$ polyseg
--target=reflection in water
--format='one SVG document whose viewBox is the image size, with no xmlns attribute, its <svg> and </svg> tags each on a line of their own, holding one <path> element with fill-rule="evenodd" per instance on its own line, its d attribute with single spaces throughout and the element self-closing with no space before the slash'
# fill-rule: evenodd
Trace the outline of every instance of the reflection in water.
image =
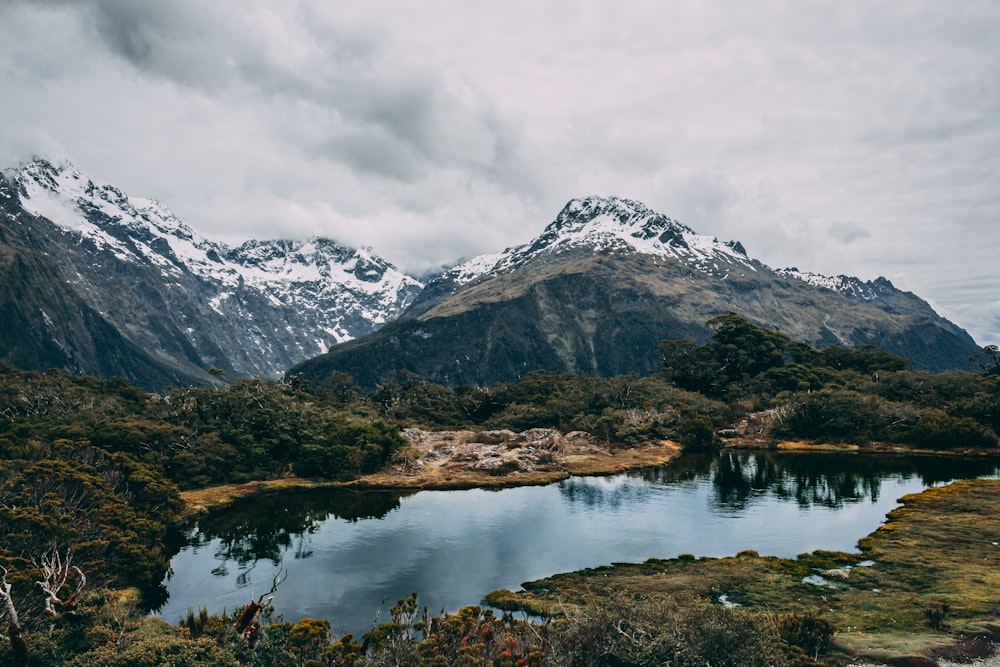
<svg viewBox="0 0 1000 667">
<path fill-rule="evenodd" d="M 186 546 L 196 547 L 215 544 L 215 558 L 221 562 L 212 572 L 216 576 L 228 576 L 227 564 L 231 562 L 244 566 L 266 560 L 279 567 L 284 555 L 294 545 L 293 556 L 296 560 L 312 556 L 308 538 L 327 520 L 338 519 L 353 523 L 363 519 L 381 519 L 400 506 L 400 499 L 413 493 L 382 491 L 358 491 L 338 489 L 294 491 L 271 495 L 264 495 L 237 503 L 223 511 L 212 513 L 201 519 L 187 537 Z M 247 570 L 242 570 L 237 581 L 240 586 L 246 583 Z"/>
<path fill-rule="evenodd" d="M 593 478 L 573 477 L 558 483 L 558 488 L 561 496 L 571 504 L 578 504 L 586 507 L 617 511 L 639 504 L 652 493 L 651 487 L 647 484 L 625 481 L 609 486 L 600 478 Z"/>
<path fill-rule="evenodd" d="M 835 509 L 863 499 L 878 501 L 883 478 L 909 479 L 916 477 L 929 486 L 957 479 L 996 475 L 998 461 L 982 459 L 963 459 L 955 457 L 881 456 L 829 453 L 744 452 L 727 450 L 720 453 L 686 455 L 671 465 L 635 473 L 650 482 L 663 485 L 696 480 L 710 480 L 715 492 L 716 509 L 723 511 L 741 510 L 756 499 L 768 496 L 794 502 L 803 507 L 821 506 Z M 582 497 L 584 493 L 577 489 L 576 494 Z"/>
<path fill-rule="evenodd" d="M 290 575 L 275 600 L 276 611 L 291 621 L 308 616 L 332 620 L 334 632 L 364 632 L 383 598 L 391 602 L 417 591 L 434 610 L 479 603 L 483 595 L 497 588 L 517 588 L 522 582 L 557 573 L 616 562 L 634 562 L 684 553 L 721 557 L 745 549 L 788 558 L 815 549 L 852 550 L 858 539 L 875 529 L 900 496 L 951 479 L 996 475 L 996 462 L 938 457 L 879 457 L 844 454 L 801 454 L 728 451 L 685 455 L 669 466 L 607 477 L 572 478 L 550 486 L 513 488 L 497 492 L 479 490 L 427 492 L 412 494 L 339 490 L 291 492 L 255 498 L 202 518 L 181 541 L 165 585 L 169 596 L 158 609 L 164 618 L 173 623 L 188 610 L 206 606 L 212 614 L 247 602 L 250 588 L 268 584 L 277 568 L 287 569 Z"/>
<path fill-rule="evenodd" d="M 820 506 L 839 509 L 846 502 L 856 502 L 864 498 L 878 500 L 882 477 L 901 474 L 900 466 L 853 457 L 837 462 L 835 456 L 819 457 L 799 456 L 786 459 L 780 467 L 769 454 L 726 453 L 718 459 L 713 481 L 719 506 L 731 509 L 741 509 L 756 497 L 769 494 L 782 499 L 796 502 L 801 507 Z M 904 478 L 911 476 L 907 468 Z"/>
</svg>

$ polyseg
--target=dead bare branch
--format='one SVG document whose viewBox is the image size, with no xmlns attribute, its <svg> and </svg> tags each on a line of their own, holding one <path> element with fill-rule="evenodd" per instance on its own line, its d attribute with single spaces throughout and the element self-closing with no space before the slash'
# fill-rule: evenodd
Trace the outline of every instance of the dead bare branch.
<svg viewBox="0 0 1000 667">
<path fill-rule="evenodd" d="M 244 608 L 234 627 L 237 633 L 251 644 L 255 643 L 260 635 L 260 625 L 257 619 L 262 609 L 270 605 L 280 584 L 287 579 L 288 575 L 286 571 L 280 570 L 274 575 L 270 590 L 260 595 L 256 601 L 251 600 Z M 281 576 L 284 571 L 284 577 Z"/>
<path fill-rule="evenodd" d="M 0 597 L 3 601 L 8 623 L 7 627 L 8 639 L 13 657 L 13 667 L 27 667 L 29 654 L 26 642 L 23 638 L 18 615 L 11 594 L 11 586 L 7 579 L 8 572 L 7 568 L 0 566 L 1 573 L 0 578 Z"/>
<path fill-rule="evenodd" d="M 46 595 L 44 613 L 51 618 L 61 614 L 75 615 L 78 607 L 78 596 L 87 583 L 86 575 L 76 566 L 71 564 L 71 552 L 67 551 L 65 558 L 61 557 L 57 549 L 53 548 L 42 555 L 41 562 L 35 564 L 42 573 L 43 580 L 35 582 Z M 77 580 L 76 588 L 64 602 L 59 596 L 59 592 L 71 577 Z"/>
</svg>

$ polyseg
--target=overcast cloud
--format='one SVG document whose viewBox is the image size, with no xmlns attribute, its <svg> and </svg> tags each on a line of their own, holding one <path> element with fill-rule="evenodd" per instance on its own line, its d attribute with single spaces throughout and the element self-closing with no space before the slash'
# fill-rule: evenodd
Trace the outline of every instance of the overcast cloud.
<svg viewBox="0 0 1000 667">
<path fill-rule="evenodd" d="M 742 241 L 750 255 L 774 266 L 872 279 L 881 275 L 926 299 L 983 345 L 1000 342 L 1000 45 L 1000 4 L 994 0 L 871 2 L 573 1 L 554 0 L 483 3 L 462 1 L 182 0 L 0 0 L 0 167 L 35 157 L 72 161 L 84 174 L 160 200 L 196 230 L 219 241 L 324 235 L 354 246 L 365 245 L 412 274 L 533 239 L 571 197 L 614 194 L 637 199 L 705 234 Z"/>
</svg>

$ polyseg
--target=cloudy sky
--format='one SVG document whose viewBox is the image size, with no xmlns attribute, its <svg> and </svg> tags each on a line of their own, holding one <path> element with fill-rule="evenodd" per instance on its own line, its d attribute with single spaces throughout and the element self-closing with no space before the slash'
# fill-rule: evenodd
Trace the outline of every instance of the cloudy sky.
<svg viewBox="0 0 1000 667">
<path fill-rule="evenodd" d="M 1000 343 L 1000 7 L 996 0 L 819 1 L 508 0 L 504 2 L 315 0 L 0 0 L 0 160 L 6 168 L 35 156 L 70 161 L 92 179 L 114 183 L 131 194 L 158 198 L 193 228 L 218 241 L 321 235 L 373 250 L 412 274 L 533 239 L 571 197 L 613 194 L 637 199 L 705 234 L 742 241 L 750 255 L 774 266 L 872 279 L 881 275 L 926 299 L 983 345 Z"/>
</svg>

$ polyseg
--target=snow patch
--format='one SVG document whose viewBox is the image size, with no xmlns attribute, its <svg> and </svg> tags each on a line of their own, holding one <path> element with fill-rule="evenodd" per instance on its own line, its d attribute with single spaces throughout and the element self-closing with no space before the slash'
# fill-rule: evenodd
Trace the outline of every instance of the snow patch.
<svg viewBox="0 0 1000 667">
<path fill-rule="evenodd" d="M 715 238 L 698 234 L 684 225 L 631 200 L 612 197 L 606 198 L 593 197 L 570 201 L 555 220 L 531 243 L 507 249 L 501 253 L 480 255 L 443 273 L 444 278 L 457 285 L 466 284 L 485 275 L 497 275 L 522 264 L 530 259 L 575 248 L 581 248 L 596 252 L 638 253 L 657 258 L 671 258 L 683 261 L 700 271 L 723 278 L 727 277 L 732 265 L 739 265 L 754 272 L 758 270 L 757 264 L 745 255 L 739 243 L 721 243 Z"/>
</svg>

